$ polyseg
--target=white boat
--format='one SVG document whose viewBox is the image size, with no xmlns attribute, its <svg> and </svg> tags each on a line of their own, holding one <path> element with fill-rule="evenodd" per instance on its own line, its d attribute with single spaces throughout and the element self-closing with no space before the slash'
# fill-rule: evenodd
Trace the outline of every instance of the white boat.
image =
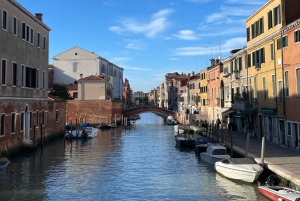
<svg viewBox="0 0 300 201">
<path fill-rule="evenodd" d="M 176 125 L 179 123 L 173 118 L 175 117 L 169 116 L 165 119 L 166 124 L 171 125 Z"/>
<path fill-rule="evenodd" d="M 84 127 L 81 131 L 71 130 L 67 131 L 66 138 L 70 139 L 73 138 L 93 138 L 97 136 L 98 132 L 98 128 L 90 127 Z"/>
<path fill-rule="evenodd" d="M 180 134 L 184 134 L 184 130 L 179 128 L 179 126 L 178 125 L 174 125 L 174 134 L 176 135 Z"/>
<path fill-rule="evenodd" d="M 228 178 L 233 179 L 239 180 L 252 183 L 252 182 L 256 181 L 263 171 L 264 170 L 262 166 L 256 163 L 256 161 L 252 158 L 227 158 L 229 159 L 224 159 L 215 163 L 215 168 L 217 172 Z"/>
<path fill-rule="evenodd" d="M 201 160 L 202 160 L 210 164 L 214 164 L 218 161 L 228 158 L 230 158 L 230 155 L 227 154 L 227 151 L 225 147 L 220 145 L 209 144 L 209 146 L 207 148 L 206 152 L 201 152 L 200 154 Z"/>
</svg>

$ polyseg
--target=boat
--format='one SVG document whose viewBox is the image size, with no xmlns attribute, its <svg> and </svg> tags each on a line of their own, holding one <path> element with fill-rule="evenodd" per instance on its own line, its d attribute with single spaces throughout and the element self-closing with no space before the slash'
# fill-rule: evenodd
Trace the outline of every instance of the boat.
<svg viewBox="0 0 300 201">
<path fill-rule="evenodd" d="M 115 124 L 107 124 L 112 128 L 117 128 L 117 125 Z"/>
<path fill-rule="evenodd" d="M 288 201 L 300 201 L 300 191 L 295 190 L 287 187 L 279 186 L 259 186 L 258 189 L 259 193 L 268 198 L 269 199 L 278 201 L 276 200 Z"/>
<path fill-rule="evenodd" d="M 206 152 L 204 152 L 200 153 L 201 160 L 202 160 L 210 164 L 214 164 L 218 161 L 228 158 L 230 158 L 230 155 L 227 154 L 227 151 L 225 147 L 221 145 L 216 145 L 209 143 L 207 147 L 207 148 Z"/>
<path fill-rule="evenodd" d="M 213 142 L 212 141 L 212 138 L 208 136 L 204 136 L 200 137 L 196 139 L 195 150 L 196 154 L 198 154 L 202 152 L 206 152 L 208 144 L 209 143 Z"/>
<path fill-rule="evenodd" d="M 0 160 L 0 172 L 6 171 L 5 170 L 8 165 L 9 165 L 10 161 L 7 157 L 1 157 Z"/>
<path fill-rule="evenodd" d="M 93 138 L 97 136 L 98 132 L 98 128 L 96 128 L 92 127 L 89 123 L 83 123 L 82 125 L 82 129 L 80 131 L 72 130 L 68 130 L 66 134 L 66 138 L 68 139 L 77 138 Z"/>
<path fill-rule="evenodd" d="M 176 135 L 180 134 L 184 134 L 184 129 L 180 128 L 179 127 L 178 125 L 174 125 L 174 134 Z"/>
<path fill-rule="evenodd" d="M 264 170 L 262 166 L 256 163 L 256 161 L 252 158 L 228 158 L 223 160 L 215 162 L 215 168 L 218 173 L 221 174 L 226 177 L 232 179 L 240 180 L 246 182 L 252 183 L 257 180 L 263 171 Z"/>
<path fill-rule="evenodd" d="M 111 125 L 102 123 L 98 126 L 98 129 L 111 129 Z"/>
<path fill-rule="evenodd" d="M 175 138 L 176 145 L 182 147 L 195 147 L 196 141 L 195 143 L 195 139 L 185 136 L 181 135 L 176 135 Z"/>
<path fill-rule="evenodd" d="M 175 117 L 169 116 L 165 119 L 166 124 L 169 125 L 176 125 L 179 123 L 173 118 Z"/>
</svg>

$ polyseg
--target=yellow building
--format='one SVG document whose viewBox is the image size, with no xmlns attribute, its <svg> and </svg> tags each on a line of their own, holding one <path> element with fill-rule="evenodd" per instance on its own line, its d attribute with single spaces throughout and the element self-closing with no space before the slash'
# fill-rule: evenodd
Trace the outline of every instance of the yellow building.
<svg viewBox="0 0 300 201">
<path fill-rule="evenodd" d="M 265 136 L 267 141 L 271 141 L 276 143 L 280 142 L 280 131 L 285 130 L 279 127 L 279 121 L 284 119 L 283 108 L 283 101 L 279 97 L 280 92 L 279 90 L 282 79 L 282 52 L 280 47 L 278 47 L 278 39 L 280 39 L 280 29 L 282 28 L 285 21 L 282 9 L 283 8 L 281 0 L 270 0 L 246 20 L 247 38 L 247 56 L 248 78 L 248 82 L 250 86 L 251 95 L 250 100 L 252 107 L 257 108 L 257 121 L 252 123 L 254 131 L 261 137 Z"/>
<path fill-rule="evenodd" d="M 206 73 L 207 75 L 207 70 L 206 68 L 200 71 L 200 94 L 201 110 L 202 114 L 207 114 L 207 81 L 206 77 L 207 79 Z"/>
</svg>

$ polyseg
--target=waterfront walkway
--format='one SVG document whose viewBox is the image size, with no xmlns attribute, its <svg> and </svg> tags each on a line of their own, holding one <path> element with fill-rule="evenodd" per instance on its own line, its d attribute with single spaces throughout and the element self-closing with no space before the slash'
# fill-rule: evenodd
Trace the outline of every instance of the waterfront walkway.
<svg viewBox="0 0 300 201">
<path fill-rule="evenodd" d="M 289 181 L 294 184 L 297 189 L 300 189 L 300 151 L 286 148 L 278 144 L 272 143 L 265 140 L 264 166 L 273 172 L 277 175 Z M 239 153 L 245 157 L 246 144 L 247 138 L 247 134 L 235 131 L 232 132 L 233 144 L 233 150 Z M 254 158 L 257 163 L 261 163 L 261 155 L 262 139 L 250 137 L 249 141 L 248 156 Z M 203 130 L 198 127 L 191 126 L 195 130 Z M 224 135 L 227 133 L 224 131 Z"/>
</svg>

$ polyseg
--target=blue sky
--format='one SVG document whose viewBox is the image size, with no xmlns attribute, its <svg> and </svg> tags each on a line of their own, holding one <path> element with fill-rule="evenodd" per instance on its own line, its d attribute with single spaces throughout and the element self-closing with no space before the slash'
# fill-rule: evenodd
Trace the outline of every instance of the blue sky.
<svg viewBox="0 0 300 201">
<path fill-rule="evenodd" d="M 266 0 L 159 0 L 52 0 L 16 0 L 20 4 L 32 13 L 43 13 L 43 22 L 52 29 L 50 33 L 50 45 L 49 64 L 52 64 L 52 57 L 77 45 L 110 61 L 124 69 L 124 78 L 128 78 L 133 91 L 139 91 L 148 92 L 161 84 L 166 73 L 173 72 L 185 73 L 198 72 L 209 65 L 209 58 L 228 57 L 230 50 L 246 46 L 246 31 L 245 20 L 259 8 L 267 2 Z"/>
</svg>

